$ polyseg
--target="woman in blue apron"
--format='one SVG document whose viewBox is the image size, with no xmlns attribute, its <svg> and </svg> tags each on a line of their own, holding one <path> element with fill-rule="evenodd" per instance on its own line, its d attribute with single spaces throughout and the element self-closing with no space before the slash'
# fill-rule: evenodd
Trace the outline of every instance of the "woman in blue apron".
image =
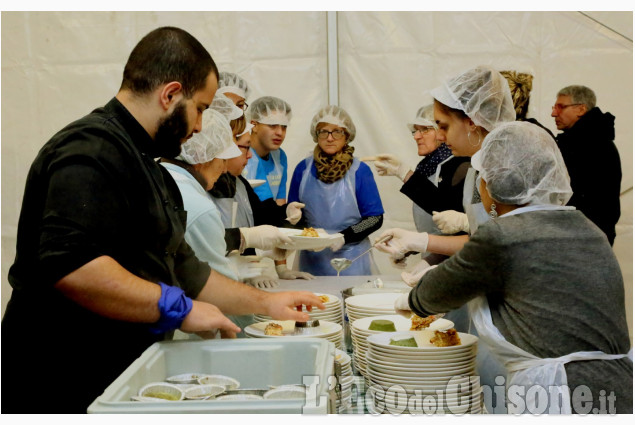
<svg viewBox="0 0 635 425">
<path fill-rule="evenodd" d="M 625 312 L 623 279 L 617 260 L 604 234 L 578 211 L 565 205 L 572 193 L 566 168 L 558 147 L 548 133 L 531 123 L 514 122 L 500 125 L 486 137 L 482 148 L 471 160 L 481 177 L 479 187 L 483 206 L 491 215 L 491 221 L 480 226 L 460 252 L 425 275 L 409 295 L 397 301 L 396 309 L 411 308 L 416 314 L 427 315 L 442 312 L 468 302 L 471 316 L 479 334 L 479 351 L 486 347 L 506 369 L 497 385 L 506 385 L 509 413 L 550 413 L 632 413 L 633 363 L 627 358 L 630 342 Z"/>
<path fill-rule="evenodd" d="M 340 233 L 344 236 L 330 248 L 319 252 L 309 251 L 298 251 L 299 269 L 314 275 L 323 276 L 337 275 L 329 261 L 334 258 L 354 258 L 372 247 L 368 236 L 382 226 L 384 212 L 377 188 L 370 167 L 353 157 L 354 148 L 350 144 L 355 138 L 356 130 L 351 118 L 347 112 L 338 106 L 327 106 L 319 111 L 313 118 L 310 129 L 311 136 L 317 144 L 312 155 L 303 160 L 295 168 L 289 191 L 289 202 L 300 202 L 305 204 L 303 219 L 308 227 L 323 228 L 329 233 Z M 349 269 L 343 271 L 340 275 L 369 275 L 378 273 L 371 252 L 353 263 Z"/>
</svg>

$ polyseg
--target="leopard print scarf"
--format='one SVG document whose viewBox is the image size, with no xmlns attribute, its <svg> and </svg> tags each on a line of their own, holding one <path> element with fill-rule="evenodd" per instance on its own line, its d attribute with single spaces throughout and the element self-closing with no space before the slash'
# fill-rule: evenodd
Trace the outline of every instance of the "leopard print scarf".
<svg viewBox="0 0 635 425">
<path fill-rule="evenodd" d="M 333 183 L 344 177 L 353 163 L 353 159 L 354 147 L 349 145 L 345 145 L 342 150 L 334 155 L 328 155 L 322 151 L 318 144 L 314 150 L 314 161 L 317 171 L 317 176 L 319 180 L 325 183 Z"/>
</svg>

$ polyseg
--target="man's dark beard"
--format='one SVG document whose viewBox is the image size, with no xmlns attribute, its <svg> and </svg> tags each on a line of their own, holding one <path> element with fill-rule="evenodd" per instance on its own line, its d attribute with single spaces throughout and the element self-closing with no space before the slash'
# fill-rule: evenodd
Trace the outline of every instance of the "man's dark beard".
<svg viewBox="0 0 635 425">
<path fill-rule="evenodd" d="M 181 150 L 181 140 L 187 136 L 188 129 L 188 125 L 185 104 L 181 100 L 176 106 L 172 114 L 160 121 L 155 137 L 155 144 L 158 156 L 168 158 L 174 158 L 180 154 Z"/>
</svg>

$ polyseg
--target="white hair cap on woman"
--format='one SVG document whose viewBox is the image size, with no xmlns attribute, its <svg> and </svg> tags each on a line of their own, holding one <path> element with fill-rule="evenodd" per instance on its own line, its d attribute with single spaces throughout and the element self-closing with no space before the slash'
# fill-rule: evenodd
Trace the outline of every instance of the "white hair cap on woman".
<svg viewBox="0 0 635 425">
<path fill-rule="evenodd" d="M 248 98 L 250 92 L 246 80 L 234 73 L 226 72 L 220 72 L 219 76 L 217 93 L 221 94 L 228 93 L 232 93 L 246 99 Z"/>
<path fill-rule="evenodd" d="M 471 159 L 472 165 L 480 174 L 492 199 L 500 203 L 510 205 L 565 205 L 573 194 L 567 169 L 559 149 L 552 137 L 543 128 L 528 122 L 512 122 L 501 124 L 486 136 L 479 151 Z"/>
<path fill-rule="evenodd" d="M 407 124 L 408 129 L 411 131 L 415 131 L 415 125 L 423 126 L 428 127 L 433 127 L 438 130 L 438 127 L 434 118 L 434 105 L 430 104 L 422 107 L 417 111 L 416 116 L 413 122 Z"/>
<path fill-rule="evenodd" d="M 221 95 L 217 91 L 215 96 L 210 107 L 215 110 L 221 113 L 228 121 L 228 122 L 236 119 L 241 117 L 245 113 L 242 109 L 236 106 L 232 100 L 222 94 Z"/>
<path fill-rule="evenodd" d="M 240 150 L 235 143 L 233 137 L 232 130 L 228 121 L 221 113 L 213 109 L 208 109 L 203 112 L 202 121 L 202 130 L 198 133 L 194 133 L 192 137 L 183 144 L 181 150 L 181 154 L 176 158 L 190 164 L 200 164 L 212 161 L 214 158 L 227 159 L 238 157 L 242 154 Z"/>
<path fill-rule="evenodd" d="M 248 121 L 255 121 L 259 123 L 270 125 L 283 125 L 288 126 L 290 120 L 292 116 L 291 107 L 287 102 L 279 98 L 271 96 L 265 96 L 257 99 L 251 104 L 248 110 Z"/>
<path fill-rule="evenodd" d="M 515 121 L 516 115 L 508 83 L 504 76 L 498 71 L 486 66 L 479 66 L 466 71 L 459 75 L 449 79 L 443 84 L 430 92 L 433 98 L 450 108 L 462 110 L 475 124 L 482 127 L 489 132 L 493 130 L 495 126 L 503 122 Z"/>
<path fill-rule="evenodd" d="M 238 138 L 246 134 L 246 133 L 250 133 L 251 135 L 251 131 L 255 126 L 249 122 L 246 122 L 245 126 L 245 130 L 236 136 L 236 138 Z"/>
<path fill-rule="evenodd" d="M 319 123 L 323 123 L 332 124 L 345 129 L 349 136 L 348 135 L 347 144 L 354 140 L 356 133 L 356 129 L 349 114 L 341 107 L 333 105 L 330 105 L 323 108 L 315 114 L 312 120 L 310 128 L 310 133 L 316 143 L 318 139 L 316 131 Z"/>
</svg>

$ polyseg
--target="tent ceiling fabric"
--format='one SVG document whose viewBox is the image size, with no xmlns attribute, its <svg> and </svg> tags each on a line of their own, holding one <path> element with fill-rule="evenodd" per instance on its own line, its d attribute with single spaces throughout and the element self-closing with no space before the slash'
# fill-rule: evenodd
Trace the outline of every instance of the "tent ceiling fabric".
<svg viewBox="0 0 635 425">
<path fill-rule="evenodd" d="M 32 160 L 44 142 L 61 127 L 107 102 L 117 91 L 127 56 L 140 37 L 158 26 L 173 25 L 189 31 L 208 48 L 221 70 L 236 72 L 248 80 L 252 90 L 251 100 L 264 95 L 274 95 L 289 101 L 294 111 L 283 148 L 289 157 L 289 171 L 315 147 L 308 132 L 312 115 L 328 102 L 327 12 L 2 12 L 2 311 L 10 292 L 6 276 L 15 254 L 15 236 L 25 179 Z M 599 107 L 616 115 L 616 142 L 623 161 L 623 191 L 632 187 L 633 129 L 633 85 L 632 12 L 338 12 L 339 103 L 351 114 L 358 130 L 354 144 L 357 157 L 390 151 L 414 167 L 418 161 L 414 143 L 406 127 L 419 107 L 431 101 L 428 91 L 450 75 L 479 64 L 527 72 L 535 75 L 529 115 L 556 132 L 550 113 L 558 89 L 570 84 L 583 84 L 595 89 Z M 398 226 L 413 229 L 410 201 L 399 192 L 400 184 L 394 177 L 376 177 L 386 211 L 384 228 Z M 620 223 L 620 233 L 631 240 L 618 255 L 628 283 L 632 284 L 632 202 L 626 201 Z M 384 255 L 376 255 L 382 273 L 395 274 Z"/>
</svg>

